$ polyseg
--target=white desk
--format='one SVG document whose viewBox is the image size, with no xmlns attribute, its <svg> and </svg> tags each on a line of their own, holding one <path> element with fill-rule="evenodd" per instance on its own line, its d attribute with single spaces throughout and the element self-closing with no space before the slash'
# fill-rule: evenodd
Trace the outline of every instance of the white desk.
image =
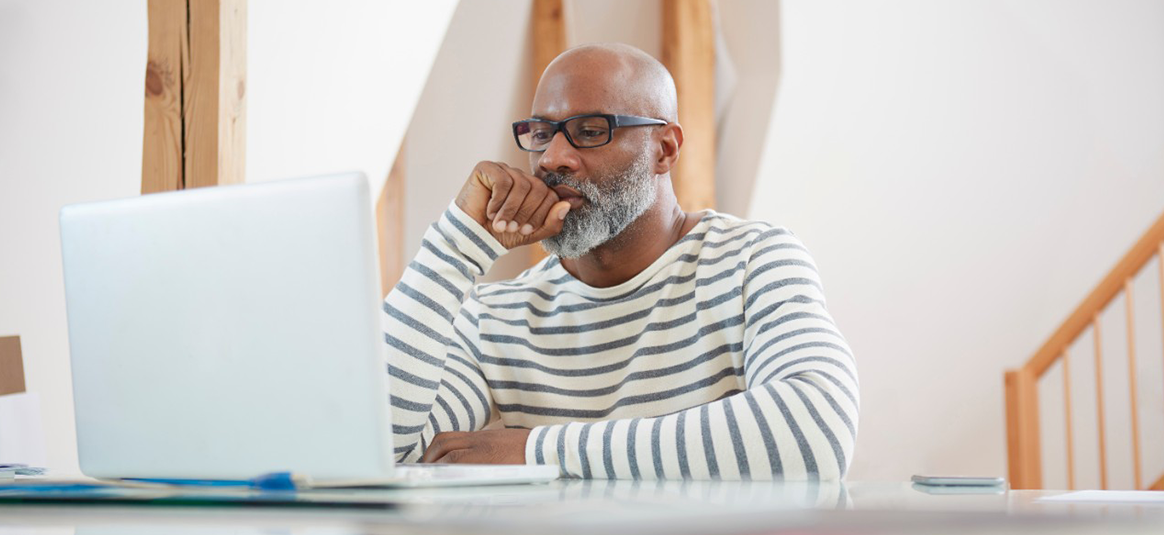
<svg viewBox="0 0 1164 535">
<path fill-rule="evenodd" d="M 612 534 L 779 533 L 1039 533 L 1164 533 L 1164 506 L 1036 503 L 1039 497 L 1060 494 L 1064 491 L 1015 491 L 986 494 L 932 495 L 904 483 L 851 482 L 846 484 L 702 482 L 562 481 L 547 485 L 460 489 L 361 492 L 367 501 L 396 504 L 384 509 L 316 509 L 209 507 L 0 506 L 0 535 L 143 534 L 211 535 L 450 533 L 555 534 Z"/>
</svg>

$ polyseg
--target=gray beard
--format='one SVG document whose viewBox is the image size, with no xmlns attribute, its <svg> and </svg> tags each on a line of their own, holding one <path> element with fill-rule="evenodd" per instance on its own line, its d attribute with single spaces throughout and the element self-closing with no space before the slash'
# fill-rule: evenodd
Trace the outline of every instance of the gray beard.
<svg viewBox="0 0 1164 535">
<path fill-rule="evenodd" d="M 650 168 L 649 153 L 644 150 L 641 156 L 621 171 L 598 177 L 593 181 L 580 181 L 567 174 L 549 173 L 542 178 L 548 186 L 566 185 L 579 191 L 588 202 L 580 208 L 570 211 L 563 222 L 563 229 L 558 235 L 543 239 L 541 243 L 548 252 L 563 258 L 578 258 L 621 235 L 626 228 L 650 208 L 655 202 L 657 184 Z"/>
</svg>

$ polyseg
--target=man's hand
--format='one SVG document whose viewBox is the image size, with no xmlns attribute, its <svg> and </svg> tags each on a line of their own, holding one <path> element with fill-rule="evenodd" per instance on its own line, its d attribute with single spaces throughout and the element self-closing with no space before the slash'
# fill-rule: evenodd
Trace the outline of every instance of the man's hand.
<svg viewBox="0 0 1164 535">
<path fill-rule="evenodd" d="M 530 429 L 494 429 L 471 432 L 446 432 L 437 434 L 421 459 L 421 463 L 512 464 L 525 464 L 525 449 L 526 441 L 530 433 Z"/>
<path fill-rule="evenodd" d="M 508 249 L 537 242 L 557 234 L 561 231 L 563 220 L 570 207 L 568 202 L 559 200 L 557 194 L 539 179 L 523 171 L 498 162 L 483 161 L 477 164 L 455 201 L 458 207 L 480 224 Z"/>
</svg>

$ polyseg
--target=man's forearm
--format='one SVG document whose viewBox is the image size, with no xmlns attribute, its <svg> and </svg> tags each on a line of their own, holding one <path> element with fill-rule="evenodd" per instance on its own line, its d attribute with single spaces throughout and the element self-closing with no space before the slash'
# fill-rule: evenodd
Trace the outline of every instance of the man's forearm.
<svg viewBox="0 0 1164 535">
<path fill-rule="evenodd" d="M 449 348 L 455 341 L 454 321 L 475 281 L 489 269 L 504 249 L 454 205 L 426 232 L 419 252 L 384 302 L 383 326 L 389 353 L 388 364 L 396 455 L 414 457 L 420 454 L 420 436 L 428 421 L 442 378 Z"/>
<path fill-rule="evenodd" d="M 825 405 L 825 395 L 835 403 L 846 404 L 838 389 L 828 382 L 775 381 L 769 384 L 714 402 L 661 417 L 611 420 L 591 423 L 575 423 L 538 427 L 533 430 L 526 445 L 526 462 L 540 464 L 560 464 L 564 476 L 587 478 L 633 479 L 768 479 L 778 477 L 788 479 L 839 479 L 845 473 L 856 433 L 818 408 Z"/>
</svg>

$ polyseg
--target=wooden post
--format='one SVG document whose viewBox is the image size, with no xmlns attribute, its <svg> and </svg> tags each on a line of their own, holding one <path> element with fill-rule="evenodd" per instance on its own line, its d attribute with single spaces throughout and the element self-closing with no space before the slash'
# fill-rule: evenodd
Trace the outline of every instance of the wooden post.
<svg viewBox="0 0 1164 535">
<path fill-rule="evenodd" d="M 402 142 L 389 173 L 384 187 L 376 205 L 376 217 L 381 277 L 382 297 L 386 297 L 402 276 L 405 261 L 403 248 L 404 238 L 405 153 L 406 138 Z"/>
<path fill-rule="evenodd" d="M 1006 410 L 1008 450 L 1008 467 L 1011 489 L 1038 489 L 1042 488 L 1041 471 L 1041 455 L 1039 433 L 1037 378 L 1030 370 L 1024 367 L 1017 370 L 1008 370 L 1005 375 Z"/>
<path fill-rule="evenodd" d="M 549 63 L 566 49 L 566 31 L 562 0 L 533 0 L 532 5 L 531 24 L 533 57 L 531 70 L 533 92 L 535 92 L 541 77 Z M 547 253 L 539 242 L 529 247 L 529 264 L 532 266 L 546 257 Z"/>
<path fill-rule="evenodd" d="M 715 135 L 716 129 L 714 96 L 715 92 L 715 36 L 713 16 L 709 0 L 664 0 L 662 5 L 663 31 L 662 61 L 672 73 L 677 87 L 679 107 L 679 122 L 683 126 L 685 139 L 680 158 L 671 175 L 678 201 L 684 210 L 695 211 L 715 207 Z"/>
<path fill-rule="evenodd" d="M 148 0 L 149 29 L 145 92 L 142 193 L 243 182 L 245 163 L 245 124 L 246 0 Z"/>
</svg>

